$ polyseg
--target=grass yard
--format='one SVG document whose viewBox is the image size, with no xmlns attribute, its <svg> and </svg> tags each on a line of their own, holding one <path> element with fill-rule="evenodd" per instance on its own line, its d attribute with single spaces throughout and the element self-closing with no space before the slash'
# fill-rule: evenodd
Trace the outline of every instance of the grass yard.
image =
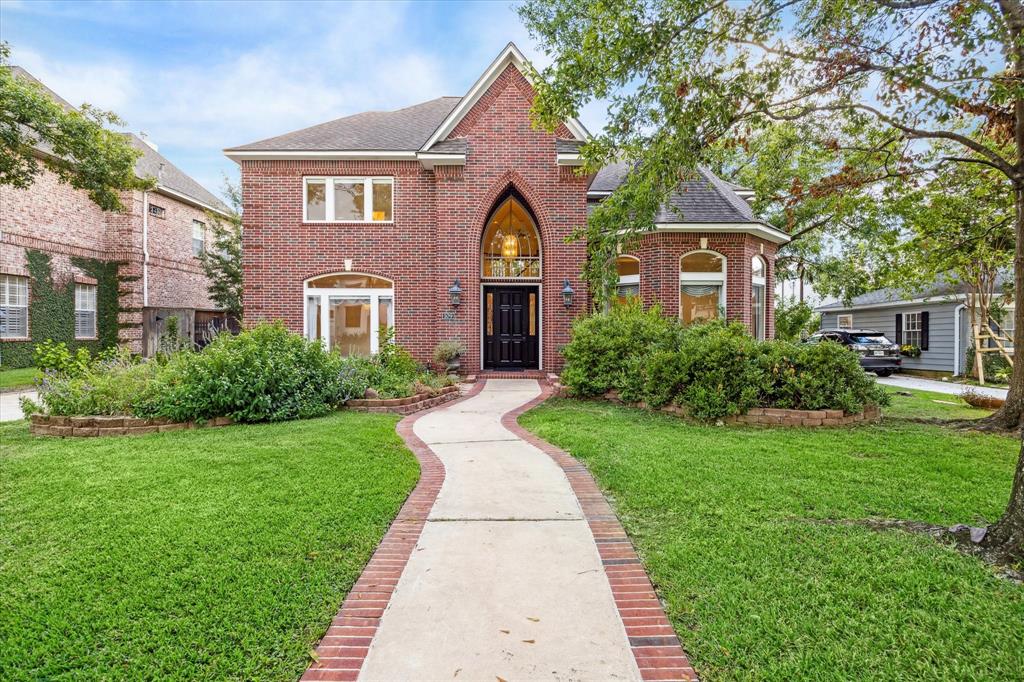
<svg viewBox="0 0 1024 682">
<path fill-rule="evenodd" d="M 911 396 L 900 395 L 894 390 L 888 389 L 893 399 L 892 405 L 883 410 L 886 417 L 901 419 L 979 419 L 989 415 L 992 411 L 974 407 L 966 403 L 957 396 L 943 393 L 922 391 L 900 391 L 904 393 L 911 393 Z"/>
<path fill-rule="evenodd" d="M 760 429 L 692 426 L 673 417 L 604 403 L 553 400 L 522 416 L 523 425 L 584 461 L 609 495 L 667 606 L 668 614 L 703 680 L 989 679 L 1020 680 L 1024 669 L 1024 588 L 995 576 L 987 566 L 923 535 L 827 521 L 879 518 L 909 519 L 939 524 L 980 523 L 997 518 L 1007 499 L 1020 441 L 1000 436 L 953 432 L 943 427 L 900 421 L 849 429 Z M 897 400 L 894 412 L 918 416 L 935 408 L 928 396 Z"/>
<path fill-rule="evenodd" d="M 0 427 L 0 679 L 129 679 L 294 680 L 310 662 L 309 651 L 322 634 L 417 479 L 418 464 L 394 431 L 396 417 L 340 412 L 321 419 L 270 425 L 242 426 L 138 437 L 62 440 L 30 436 L 24 422 Z"/>
<path fill-rule="evenodd" d="M 0 390 L 7 389 L 24 388 L 28 388 L 33 385 L 33 381 L 38 375 L 38 370 L 34 367 L 23 368 L 0 370 Z"/>
</svg>

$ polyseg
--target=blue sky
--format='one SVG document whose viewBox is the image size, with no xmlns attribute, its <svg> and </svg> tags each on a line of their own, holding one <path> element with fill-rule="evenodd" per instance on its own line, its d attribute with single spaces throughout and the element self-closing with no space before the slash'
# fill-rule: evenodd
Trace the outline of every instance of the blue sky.
<svg viewBox="0 0 1024 682">
<path fill-rule="evenodd" d="M 0 38 L 11 45 L 12 62 L 24 67 L 73 104 L 88 103 L 117 112 L 134 132 L 145 131 L 165 156 L 210 189 L 219 193 L 222 172 L 236 179 L 237 167 L 223 156 L 222 149 L 369 109 L 395 109 L 443 95 L 462 95 L 510 39 L 540 67 L 546 64 L 507 0 L 492 2 L 377 2 L 369 3 L 259 2 L 131 2 L 85 3 L 0 0 Z M 592 131 L 601 128 L 600 107 L 593 106 L 580 117 Z"/>
</svg>

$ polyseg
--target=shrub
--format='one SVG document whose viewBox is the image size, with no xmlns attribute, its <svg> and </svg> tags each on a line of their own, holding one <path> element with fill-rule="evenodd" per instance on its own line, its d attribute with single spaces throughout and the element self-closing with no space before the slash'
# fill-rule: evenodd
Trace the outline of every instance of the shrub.
<svg viewBox="0 0 1024 682">
<path fill-rule="evenodd" d="M 645 311 L 639 302 L 630 302 L 614 305 L 609 312 L 575 319 L 572 326 L 572 338 L 562 351 L 567 362 L 560 379 L 574 394 L 582 396 L 599 396 L 611 390 L 619 391 L 625 400 L 633 400 L 642 379 L 635 374 L 644 367 L 647 358 L 663 350 L 673 348 L 677 340 L 678 324 L 662 316 L 657 305 Z"/>
<path fill-rule="evenodd" d="M 860 412 L 866 403 L 888 405 L 889 397 L 861 368 L 856 354 L 836 343 L 796 344 L 783 341 L 754 341 L 741 324 L 714 321 L 683 327 L 673 320 L 661 318 L 657 310 L 645 312 L 634 306 L 611 311 L 574 322 L 572 340 L 565 350 L 567 363 L 562 375 L 563 383 L 577 396 L 596 396 L 614 388 L 626 402 L 644 402 L 655 408 L 671 403 L 685 407 L 691 416 L 705 421 L 740 414 L 756 406 L 795 409 L 842 409 L 849 412 Z"/>
<path fill-rule="evenodd" d="M 68 348 L 65 342 L 56 343 L 49 339 L 35 347 L 33 357 L 33 364 L 46 374 L 47 371 L 68 376 L 81 376 L 89 367 L 92 359 L 88 348 L 80 347 L 73 354 Z"/>
<path fill-rule="evenodd" d="M 457 358 L 466 353 L 466 347 L 461 341 L 453 340 L 439 342 L 434 350 L 433 355 L 434 361 L 441 364 L 445 364 Z"/>
</svg>

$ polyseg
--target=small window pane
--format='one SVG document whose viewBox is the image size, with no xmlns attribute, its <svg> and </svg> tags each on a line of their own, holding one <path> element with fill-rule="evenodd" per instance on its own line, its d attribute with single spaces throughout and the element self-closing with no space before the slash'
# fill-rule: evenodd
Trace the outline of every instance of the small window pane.
<svg viewBox="0 0 1024 682">
<path fill-rule="evenodd" d="M 320 315 L 321 309 L 321 297 L 318 295 L 307 297 L 306 320 L 306 337 L 310 340 L 314 340 L 323 338 L 321 326 L 321 319 Z"/>
<path fill-rule="evenodd" d="M 392 190 L 393 186 L 391 180 L 374 180 L 372 184 L 372 200 L 373 204 L 372 221 L 383 221 L 387 222 L 392 220 L 392 202 L 393 194 Z"/>
<path fill-rule="evenodd" d="M 680 293 L 680 316 L 683 324 L 689 324 L 699 320 L 710 320 L 718 318 L 720 301 L 721 285 L 682 285 Z"/>
<path fill-rule="evenodd" d="M 0 278 L 0 338 L 24 338 L 28 336 L 28 278 L 3 274 Z"/>
<path fill-rule="evenodd" d="M 378 298 L 378 325 L 382 328 L 392 328 L 394 325 L 394 319 L 393 298 L 382 296 Z"/>
<path fill-rule="evenodd" d="M 308 181 L 306 187 L 306 220 L 326 220 L 326 184 L 322 181 Z"/>
<path fill-rule="evenodd" d="M 624 256 L 619 256 L 616 262 L 617 270 L 619 277 L 634 275 L 639 275 L 640 263 L 638 259 Z"/>
<path fill-rule="evenodd" d="M 752 277 L 761 278 L 765 278 L 765 267 L 764 262 L 759 256 L 755 256 L 752 260 Z"/>
<path fill-rule="evenodd" d="M 388 289 L 392 288 L 392 283 L 388 280 L 381 278 L 372 276 L 353 273 L 339 273 L 337 274 L 327 275 L 308 281 L 308 288 L 373 288 Z"/>
<path fill-rule="evenodd" d="M 357 355 L 366 356 L 371 355 L 370 298 L 340 297 L 331 296 L 329 300 L 330 334 L 332 348 L 345 356 Z"/>
<path fill-rule="evenodd" d="M 362 181 L 349 182 L 335 180 L 334 185 L 334 219 L 340 221 L 364 221 L 364 185 Z"/>
<path fill-rule="evenodd" d="M 76 304 L 75 311 L 75 338 L 94 338 L 96 334 L 96 285 L 76 284 L 75 295 Z"/>
<path fill-rule="evenodd" d="M 199 256 L 203 254 L 205 250 L 205 224 L 202 222 L 197 220 L 193 220 L 192 233 L 192 248 L 194 256 Z"/>
</svg>

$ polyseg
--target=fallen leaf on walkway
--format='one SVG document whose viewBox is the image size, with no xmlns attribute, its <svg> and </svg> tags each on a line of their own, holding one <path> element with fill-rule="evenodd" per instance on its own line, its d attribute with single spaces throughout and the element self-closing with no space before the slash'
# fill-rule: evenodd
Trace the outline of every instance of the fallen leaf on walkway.
<svg viewBox="0 0 1024 682">
<path fill-rule="evenodd" d="M 504 629 L 502 629 L 498 630 L 502 633 L 506 634 L 510 634 L 510 630 Z"/>
<path fill-rule="evenodd" d="M 529 620 L 533 622 L 539 622 L 540 620 L 539 618 L 531 617 L 527 617 L 527 620 Z"/>
<path fill-rule="evenodd" d="M 522 640 L 523 643 L 534 644 L 536 640 L 532 639 L 525 639 L 527 640 Z"/>
<path fill-rule="evenodd" d="M 497 682 L 506 682 L 508 681 L 499 676 L 496 676 L 496 678 Z"/>
<path fill-rule="evenodd" d="M 319 657 L 314 650 L 310 650 L 308 653 L 309 657 L 315 662 L 319 663 L 320 659 Z"/>
<path fill-rule="evenodd" d="M 454 672 L 453 678 L 457 678 L 460 672 L 461 672 L 461 668 L 457 669 L 456 668 L 455 674 Z"/>
</svg>

